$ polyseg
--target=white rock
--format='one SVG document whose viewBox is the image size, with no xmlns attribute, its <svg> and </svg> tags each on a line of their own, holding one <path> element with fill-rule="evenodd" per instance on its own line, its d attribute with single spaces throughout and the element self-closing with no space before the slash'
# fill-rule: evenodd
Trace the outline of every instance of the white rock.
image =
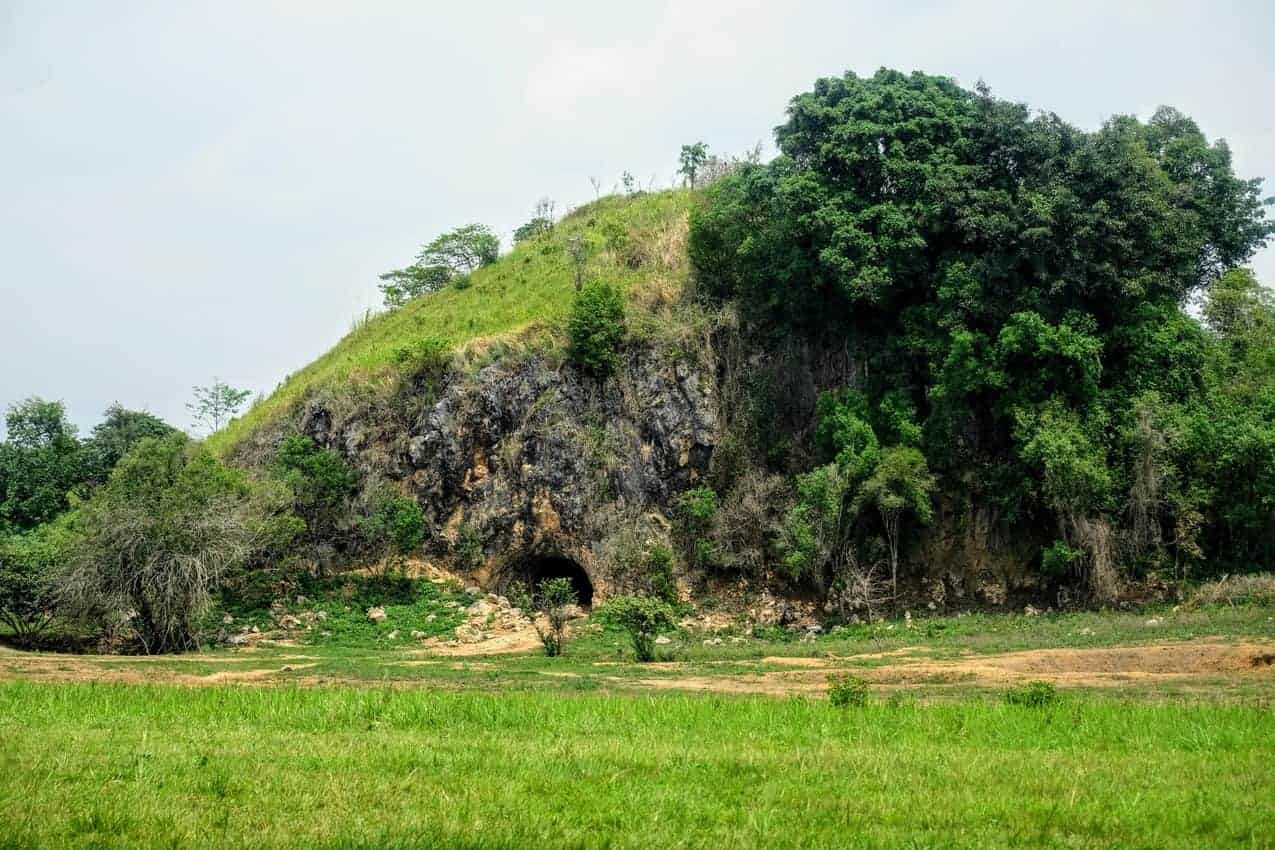
<svg viewBox="0 0 1275 850">
<path fill-rule="evenodd" d="M 474 595 L 476 596 L 481 594 L 481 589 L 476 585 L 471 585 L 464 588 L 464 592 L 467 594 Z"/>
<path fill-rule="evenodd" d="M 412 639 L 416 639 L 418 640 L 425 637 L 425 633 L 421 631 L 417 630 L 413 630 L 410 634 Z"/>
<path fill-rule="evenodd" d="M 469 606 L 466 610 L 467 616 L 471 618 L 482 618 L 494 613 L 498 610 L 493 604 L 484 599 L 480 599 Z"/>
<path fill-rule="evenodd" d="M 231 625 L 234 621 L 233 616 L 228 613 L 223 616 L 222 623 L 226 625 Z"/>
<path fill-rule="evenodd" d="M 654 644 L 659 645 L 667 645 L 673 642 L 669 637 L 663 635 L 657 636 L 654 641 Z"/>
<path fill-rule="evenodd" d="M 366 615 L 369 620 L 378 623 L 383 622 L 387 619 L 387 615 L 383 607 L 379 606 L 373 606 L 367 610 Z"/>
<path fill-rule="evenodd" d="M 397 629 L 392 631 L 387 635 L 387 639 L 392 641 L 397 639 L 399 636 L 399 632 Z"/>
</svg>

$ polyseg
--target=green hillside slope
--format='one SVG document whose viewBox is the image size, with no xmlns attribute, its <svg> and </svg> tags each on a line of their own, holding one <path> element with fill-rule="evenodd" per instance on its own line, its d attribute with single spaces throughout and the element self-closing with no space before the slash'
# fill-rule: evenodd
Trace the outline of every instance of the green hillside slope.
<svg viewBox="0 0 1275 850">
<path fill-rule="evenodd" d="M 603 277 L 627 289 L 640 281 L 663 277 L 668 284 L 681 286 L 686 270 L 684 246 L 685 218 L 694 194 L 684 189 L 624 197 L 611 195 L 576 210 L 562 220 L 552 232 L 522 243 L 495 263 L 474 273 L 463 288 L 454 285 L 414 300 L 399 310 L 378 314 L 362 322 L 329 351 L 287 379 L 270 395 L 209 439 L 209 446 L 225 455 L 251 433 L 285 415 L 317 391 L 346 382 L 371 381 L 392 369 L 401 351 L 422 340 L 436 339 L 453 350 L 473 340 L 514 332 L 535 323 L 557 326 L 569 312 L 574 293 L 575 266 L 569 248 L 576 238 L 585 250 L 584 279 Z"/>
</svg>

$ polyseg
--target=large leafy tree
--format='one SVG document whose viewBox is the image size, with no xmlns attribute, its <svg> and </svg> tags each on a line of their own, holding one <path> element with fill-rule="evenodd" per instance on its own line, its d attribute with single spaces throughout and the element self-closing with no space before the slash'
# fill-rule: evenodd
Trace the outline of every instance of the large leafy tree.
<svg viewBox="0 0 1275 850">
<path fill-rule="evenodd" d="M 175 433 L 175 429 L 156 416 L 144 411 L 129 410 L 116 403 L 105 409 L 103 421 L 94 427 L 89 438 L 84 444 L 86 459 L 85 472 L 89 480 L 99 483 L 104 482 L 112 469 L 131 449 L 140 440 L 149 437 L 162 437 Z"/>
<path fill-rule="evenodd" d="M 34 397 L 10 406 L 6 416 L 7 438 L 0 446 L 0 532 L 28 530 L 55 517 L 67 509 L 70 491 L 83 480 L 84 457 L 75 426 L 68 421 L 63 403 Z"/>
<path fill-rule="evenodd" d="M 1156 398 L 1166 413 L 1201 402 L 1211 343 L 1182 307 L 1247 261 L 1271 234 L 1257 182 L 1236 177 L 1225 142 L 1210 142 L 1190 119 L 1166 107 L 1145 121 L 1118 115 L 1093 132 L 1078 130 L 1054 115 L 995 98 L 983 85 L 971 92 L 947 78 L 883 70 L 866 79 L 853 74 L 821 80 L 790 103 L 787 121 L 775 130 L 780 155 L 768 164 L 747 164 L 712 186 L 691 219 L 690 254 L 702 291 L 741 301 L 756 328 L 784 335 L 797 331 L 847 348 L 860 367 L 858 385 L 875 406 L 890 393 L 916 414 L 929 464 L 949 481 L 961 480 L 1006 520 L 1068 513 L 1077 528 L 1124 517 L 1137 452 L 1119 441 L 1135 418 L 1136 399 Z M 1218 288 L 1212 324 L 1244 324 L 1248 304 L 1258 300 L 1237 285 Z M 1258 449 L 1243 429 L 1222 438 Z"/>
</svg>

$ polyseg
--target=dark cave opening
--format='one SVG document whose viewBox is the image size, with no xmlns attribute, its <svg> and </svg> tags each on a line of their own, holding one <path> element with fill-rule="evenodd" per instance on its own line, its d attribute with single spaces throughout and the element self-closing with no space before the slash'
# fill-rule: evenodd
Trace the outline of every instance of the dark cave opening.
<svg viewBox="0 0 1275 850">
<path fill-rule="evenodd" d="M 592 582 L 585 570 L 572 559 L 559 555 L 541 555 L 527 558 L 521 565 L 515 576 L 526 582 L 528 588 L 538 588 L 541 583 L 549 579 L 564 578 L 570 580 L 580 606 L 587 609 L 592 606 L 594 589 Z"/>
</svg>

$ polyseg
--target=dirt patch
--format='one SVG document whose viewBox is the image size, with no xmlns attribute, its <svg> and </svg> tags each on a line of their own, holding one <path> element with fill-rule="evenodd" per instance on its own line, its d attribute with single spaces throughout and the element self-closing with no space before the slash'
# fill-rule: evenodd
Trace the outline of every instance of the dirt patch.
<svg viewBox="0 0 1275 850">
<path fill-rule="evenodd" d="M 244 659 L 224 656 L 155 656 L 134 658 L 129 656 L 82 656 L 6 653 L 0 656 L 0 680 L 19 679 L 61 682 L 95 681 L 134 684 L 152 683 L 198 685 L 264 682 L 278 675 L 317 666 L 317 662 L 221 671 L 207 674 L 158 667 L 154 662 L 166 660 L 172 662 L 188 658 L 202 664 L 242 663 Z"/>
<path fill-rule="evenodd" d="M 1112 687 L 1138 680 L 1165 681 L 1188 684 L 1194 680 L 1259 676 L 1275 676 L 1275 645 L 1249 643 L 1198 642 L 1096 649 L 1045 649 L 943 660 L 918 659 L 872 667 L 848 667 L 845 662 L 872 656 L 854 656 L 850 658 L 796 658 L 766 657 L 763 663 L 796 667 L 801 669 L 725 676 L 693 676 L 638 679 L 634 683 L 648 688 L 780 695 L 823 692 L 828 672 L 844 670 L 876 684 L 895 686 L 961 683 L 988 687 L 1035 679 L 1049 680 L 1061 686 Z M 919 646 L 908 651 L 924 650 Z"/>
<path fill-rule="evenodd" d="M 524 630 L 495 635 L 489 638 L 472 643 L 458 643 L 437 638 L 423 642 L 421 652 L 439 656 L 461 657 L 519 653 L 536 650 L 542 647 L 539 638 L 533 629 L 529 626 Z"/>
</svg>

